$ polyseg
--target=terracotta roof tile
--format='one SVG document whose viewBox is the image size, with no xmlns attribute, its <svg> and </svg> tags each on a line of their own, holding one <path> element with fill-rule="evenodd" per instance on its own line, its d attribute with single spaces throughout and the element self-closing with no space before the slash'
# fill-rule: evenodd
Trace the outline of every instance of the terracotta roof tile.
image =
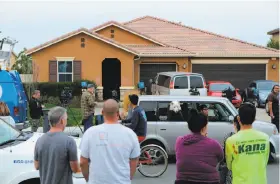
<svg viewBox="0 0 280 184">
<path fill-rule="evenodd" d="M 194 52 L 198 54 L 198 56 L 207 57 L 217 56 L 222 57 L 279 57 L 279 50 L 269 48 L 255 44 L 250 43 L 240 40 L 220 35 L 206 31 L 194 28 L 177 23 L 162 19 L 154 17 L 148 16 L 144 16 L 125 23 L 124 25 L 156 39 L 171 46 Z"/>
<path fill-rule="evenodd" d="M 125 46 L 137 51 L 138 52 L 140 56 L 155 56 L 164 57 L 162 56 L 170 57 L 174 56 L 175 57 L 184 57 L 193 56 L 196 54 L 187 51 L 183 51 L 183 50 L 171 47 L 163 47 L 155 45 L 140 45 L 126 44 Z"/>
</svg>

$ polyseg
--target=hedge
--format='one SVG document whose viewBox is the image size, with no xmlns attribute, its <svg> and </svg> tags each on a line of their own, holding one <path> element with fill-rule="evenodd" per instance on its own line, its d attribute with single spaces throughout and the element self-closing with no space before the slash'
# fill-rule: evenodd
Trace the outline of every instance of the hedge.
<svg viewBox="0 0 280 184">
<path fill-rule="evenodd" d="M 86 80 L 77 80 L 79 81 L 69 82 L 43 82 L 25 83 L 23 84 L 29 99 L 30 99 L 33 90 L 34 91 L 36 89 L 40 90 L 41 94 L 41 96 L 48 97 L 59 97 L 61 92 L 65 87 L 69 87 L 72 91 L 72 95 L 75 96 L 81 96 L 81 92 L 82 87 L 81 86 L 81 82 L 86 82 L 89 84 L 93 84 L 97 89 L 97 86 L 95 82 L 94 81 Z"/>
</svg>

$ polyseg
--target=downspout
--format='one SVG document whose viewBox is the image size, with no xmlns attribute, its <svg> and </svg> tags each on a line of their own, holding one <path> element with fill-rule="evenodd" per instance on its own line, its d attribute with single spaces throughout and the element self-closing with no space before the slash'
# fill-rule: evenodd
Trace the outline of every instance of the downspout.
<svg viewBox="0 0 280 184">
<path fill-rule="evenodd" d="M 134 57 L 134 61 L 139 61 L 141 58 L 139 55 L 137 55 Z M 138 79 L 140 79 L 140 69 L 138 66 Z M 135 77 L 133 74 L 133 84 L 135 88 Z M 133 69 L 134 71 L 134 68 L 135 62 L 133 62 Z M 133 72 L 133 73 L 134 73 L 135 72 Z"/>
</svg>

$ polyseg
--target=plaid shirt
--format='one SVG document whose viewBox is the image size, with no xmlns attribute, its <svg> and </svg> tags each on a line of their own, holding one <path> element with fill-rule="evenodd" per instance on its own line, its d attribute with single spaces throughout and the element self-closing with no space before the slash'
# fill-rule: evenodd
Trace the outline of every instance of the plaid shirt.
<svg viewBox="0 0 280 184">
<path fill-rule="evenodd" d="M 95 101 L 95 97 L 94 94 L 91 93 L 87 91 L 83 93 L 81 99 L 81 108 L 83 116 L 84 119 L 88 118 L 90 115 L 94 114 L 95 105 L 96 105 Z"/>
</svg>

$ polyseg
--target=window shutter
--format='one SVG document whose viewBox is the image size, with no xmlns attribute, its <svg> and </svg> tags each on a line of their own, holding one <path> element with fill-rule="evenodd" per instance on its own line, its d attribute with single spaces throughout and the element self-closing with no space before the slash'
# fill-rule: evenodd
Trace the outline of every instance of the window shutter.
<svg viewBox="0 0 280 184">
<path fill-rule="evenodd" d="M 81 69 L 82 71 L 81 64 L 83 62 L 76 60 L 73 62 L 74 67 L 73 70 L 73 76 L 74 74 L 73 79 L 74 81 L 79 80 L 81 80 Z"/>
<path fill-rule="evenodd" d="M 49 61 L 49 82 L 57 82 L 57 61 Z"/>
</svg>

